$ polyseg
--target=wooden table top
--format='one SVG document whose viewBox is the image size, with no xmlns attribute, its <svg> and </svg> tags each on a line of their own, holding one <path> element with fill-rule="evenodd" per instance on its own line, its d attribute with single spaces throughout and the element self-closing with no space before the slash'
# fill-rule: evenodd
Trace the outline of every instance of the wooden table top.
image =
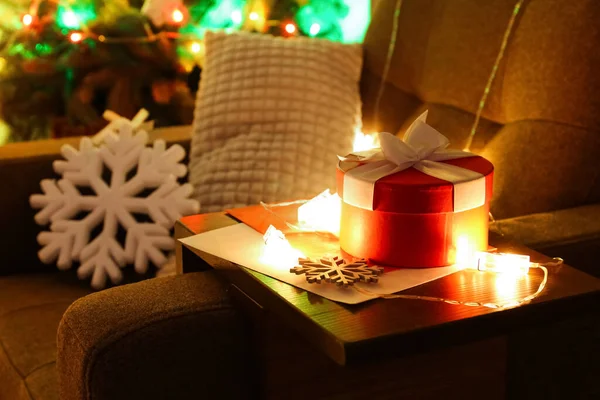
<svg viewBox="0 0 600 400">
<path fill-rule="evenodd" d="M 422 352 L 444 346 L 459 344 L 508 333 L 525 327 L 568 318 L 579 313 L 599 313 L 600 280 L 564 264 L 558 267 L 550 267 L 547 285 L 543 292 L 530 303 L 516 308 L 501 310 L 418 300 L 394 299 L 378 299 L 352 306 L 334 302 L 264 275 L 196 250 L 189 249 L 212 267 L 223 272 L 229 280 L 262 307 L 288 323 L 312 343 L 341 365 L 361 363 L 371 360 Z M 510 278 L 494 273 L 465 270 L 402 292 L 406 294 L 433 296 L 465 301 L 492 302 L 506 302 L 522 298 L 536 291 L 542 278 L 542 270 L 534 269 L 524 278 Z M 237 224 L 236 220 L 224 213 L 213 213 L 186 217 L 179 221 L 177 228 L 179 238 Z M 504 252 L 530 255 L 533 262 L 548 262 L 548 257 L 496 235 L 490 234 L 490 244 Z"/>
</svg>

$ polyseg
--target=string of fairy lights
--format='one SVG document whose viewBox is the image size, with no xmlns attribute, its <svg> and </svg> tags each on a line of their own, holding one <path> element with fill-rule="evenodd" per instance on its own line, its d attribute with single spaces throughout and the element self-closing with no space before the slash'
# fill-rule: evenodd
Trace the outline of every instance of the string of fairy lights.
<svg viewBox="0 0 600 400">
<path fill-rule="evenodd" d="M 58 26 L 62 27 L 66 38 L 73 44 L 78 44 L 86 40 L 91 40 L 108 44 L 126 44 L 155 42 L 166 39 L 186 43 L 189 53 L 198 55 L 203 51 L 202 37 L 205 29 L 210 29 L 215 27 L 201 27 L 190 32 L 180 32 L 176 30 L 185 26 L 188 22 L 190 15 L 188 8 L 182 3 L 170 3 L 172 8 L 160 11 L 165 16 L 163 25 L 168 29 L 155 32 L 148 21 L 144 23 L 144 35 L 131 37 L 116 37 L 95 33 L 93 29 L 89 27 L 87 20 L 91 19 L 89 13 L 76 10 L 74 0 L 48 0 L 49 3 L 54 3 L 61 10 L 56 17 Z M 269 27 L 280 26 L 281 35 L 289 37 L 294 36 L 300 33 L 297 24 L 291 20 L 283 21 L 267 19 L 265 5 L 257 0 L 251 0 L 244 7 L 233 9 L 229 16 L 232 28 L 224 28 L 228 30 L 242 29 L 263 32 Z M 26 12 L 21 15 L 21 30 L 32 29 L 39 21 L 39 10 L 42 0 L 33 0 Z M 320 24 L 314 22 L 305 34 L 309 36 L 317 36 L 321 30 Z M 15 37 L 20 33 L 18 29 L 7 43 L 12 45 Z M 10 46 L 6 45 L 0 55 L 9 50 Z"/>
<path fill-rule="evenodd" d="M 529 303 L 538 297 L 545 289 L 548 281 L 549 269 L 555 272 L 559 270 L 565 261 L 561 257 L 555 257 L 545 262 L 530 262 L 530 256 L 497 252 L 497 248 L 484 252 L 463 253 L 462 260 L 457 260 L 456 267 L 461 270 L 477 271 L 481 273 L 496 273 L 500 280 L 514 288 L 515 293 L 505 296 L 498 292 L 500 298 L 496 301 L 461 300 L 435 296 L 397 293 L 398 294 L 382 294 L 369 290 L 364 287 L 352 286 L 354 290 L 369 297 L 389 300 L 394 299 L 417 300 L 450 304 L 471 307 L 480 307 L 500 310 L 514 308 Z M 299 221 L 295 223 L 288 219 L 289 212 L 285 217 L 274 210 L 282 207 L 299 206 L 298 219 L 301 219 L 300 209 L 308 203 L 313 203 L 313 210 L 315 206 L 327 209 L 329 215 L 338 218 L 341 205 L 341 201 L 337 195 L 332 195 L 326 190 L 326 196 L 322 194 L 310 200 L 299 200 L 272 204 L 260 203 L 264 210 L 279 221 L 284 223 L 294 233 L 311 234 L 331 238 L 331 234 L 339 237 L 339 231 L 332 230 L 333 226 L 326 227 L 321 225 L 322 221 L 322 214 L 310 214 L 304 215 L 304 225 Z M 263 237 L 265 249 L 271 252 L 275 261 L 284 263 L 289 261 L 296 266 L 299 257 L 306 258 L 303 254 L 293 247 L 283 232 L 271 225 Z M 542 276 L 536 291 L 522 298 L 516 298 L 516 289 L 531 269 L 540 270 Z M 339 219 L 336 219 L 335 228 L 339 228 Z"/>
</svg>

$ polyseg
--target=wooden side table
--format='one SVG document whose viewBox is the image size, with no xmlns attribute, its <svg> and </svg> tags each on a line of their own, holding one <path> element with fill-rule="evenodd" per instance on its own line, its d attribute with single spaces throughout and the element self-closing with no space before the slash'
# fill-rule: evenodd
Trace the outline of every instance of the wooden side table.
<svg viewBox="0 0 600 400">
<path fill-rule="evenodd" d="M 389 300 L 379 299 L 355 306 L 339 304 L 205 253 L 178 245 L 178 270 L 183 273 L 213 268 L 219 270 L 231 285 L 231 292 L 253 321 L 257 354 L 261 367 L 259 377 L 263 398 L 385 398 L 478 399 L 512 398 L 600 398 L 600 387 L 596 382 L 600 369 L 597 358 L 600 354 L 600 281 L 567 265 L 551 268 L 546 289 L 530 303 L 513 309 L 499 310 L 402 299 Z M 403 292 L 462 300 L 489 301 L 524 297 L 537 289 L 542 276 L 534 273 L 517 283 L 499 281 L 495 274 L 472 271 L 461 271 L 440 279 Z M 225 213 L 214 213 L 184 218 L 176 224 L 176 237 L 181 238 L 239 223 Z M 490 243 L 501 251 L 530 255 L 533 261 L 546 262 L 547 257 L 497 236 L 490 236 Z"/>
</svg>

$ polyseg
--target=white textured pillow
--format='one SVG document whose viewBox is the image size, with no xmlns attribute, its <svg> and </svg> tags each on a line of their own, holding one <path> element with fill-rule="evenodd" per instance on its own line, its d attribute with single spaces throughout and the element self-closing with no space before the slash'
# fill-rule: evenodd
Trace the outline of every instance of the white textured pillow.
<svg viewBox="0 0 600 400">
<path fill-rule="evenodd" d="M 360 128 L 360 98 L 358 86 L 362 64 L 362 48 L 358 45 L 346 45 L 323 40 L 303 38 L 285 39 L 261 34 L 209 32 L 205 35 L 206 57 L 196 107 L 190 161 L 190 179 L 204 213 L 263 202 L 272 202 L 311 197 L 328 188 L 335 188 L 335 171 L 338 154 L 347 154 L 351 149 L 355 130 Z"/>
</svg>

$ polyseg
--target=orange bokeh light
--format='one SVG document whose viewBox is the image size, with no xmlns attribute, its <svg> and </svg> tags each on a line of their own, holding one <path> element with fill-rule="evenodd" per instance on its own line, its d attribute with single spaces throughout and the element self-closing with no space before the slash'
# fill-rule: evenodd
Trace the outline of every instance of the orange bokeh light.
<svg viewBox="0 0 600 400">
<path fill-rule="evenodd" d="M 32 25 L 33 19 L 32 15 L 28 14 L 26 14 L 22 17 L 22 21 L 23 25 L 28 26 Z"/>
<path fill-rule="evenodd" d="M 178 9 L 175 9 L 172 13 L 171 17 L 174 23 L 180 23 L 184 21 L 184 15 L 182 11 Z"/>
<path fill-rule="evenodd" d="M 295 25 L 291 23 L 287 23 L 285 26 L 285 31 L 289 34 L 294 34 L 296 31 L 296 27 Z"/>
<path fill-rule="evenodd" d="M 69 37 L 70 41 L 74 43 L 78 43 L 82 41 L 83 39 L 83 35 L 79 32 L 72 32 Z"/>
</svg>

